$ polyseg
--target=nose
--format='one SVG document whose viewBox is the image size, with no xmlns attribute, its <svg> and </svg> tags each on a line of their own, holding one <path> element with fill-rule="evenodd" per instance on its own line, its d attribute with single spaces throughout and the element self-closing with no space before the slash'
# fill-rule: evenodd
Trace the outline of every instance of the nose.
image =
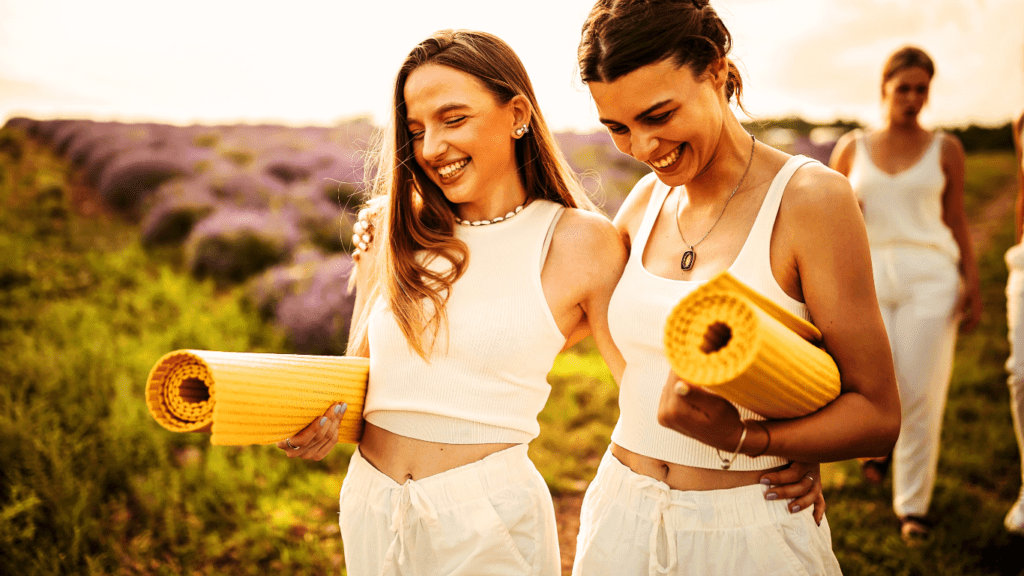
<svg viewBox="0 0 1024 576">
<path fill-rule="evenodd" d="M 658 140 L 645 130 L 633 130 L 630 134 L 629 144 L 630 146 L 629 154 L 642 163 L 651 160 L 652 154 L 658 149 Z"/>
<path fill-rule="evenodd" d="M 440 135 L 437 131 L 426 129 L 422 137 L 422 154 L 425 159 L 430 162 L 441 159 L 447 151 L 447 142 Z"/>
</svg>

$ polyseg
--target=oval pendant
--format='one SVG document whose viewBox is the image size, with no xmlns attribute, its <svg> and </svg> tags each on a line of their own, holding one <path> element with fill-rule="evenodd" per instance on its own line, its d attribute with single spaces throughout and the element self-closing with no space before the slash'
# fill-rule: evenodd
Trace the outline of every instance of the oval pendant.
<svg viewBox="0 0 1024 576">
<path fill-rule="evenodd" d="M 693 266 L 695 259 L 695 253 L 692 249 L 685 251 L 682 257 L 680 264 L 682 270 L 686 271 L 690 270 Z"/>
</svg>

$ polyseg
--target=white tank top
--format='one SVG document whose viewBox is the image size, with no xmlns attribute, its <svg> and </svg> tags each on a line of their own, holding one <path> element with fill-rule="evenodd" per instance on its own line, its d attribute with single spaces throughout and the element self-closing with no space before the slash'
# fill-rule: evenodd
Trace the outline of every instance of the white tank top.
<svg viewBox="0 0 1024 576">
<path fill-rule="evenodd" d="M 897 245 L 913 245 L 930 248 L 946 254 L 958 263 L 960 257 L 959 248 L 951 231 L 943 220 L 943 192 L 947 183 L 941 165 L 942 132 L 934 133 L 931 142 L 919 160 L 912 166 L 894 175 L 884 172 L 873 163 L 862 131 L 855 136 L 856 148 L 849 176 L 849 180 L 862 206 L 870 247 L 875 248 Z"/>
<path fill-rule="evenodd" d="M 534 200 L 516 217 L 500 223 L 477 227 L 455 226 L 455 236 L 467 244 L 470 256 L 464 275 L 453 284 L 446 308 L 449 330 L 442 329 L 427 362 L 410 347 L 383 297 L 374 303 L 369 320 L 370 375 L 364 411 L 366 421 L 391 432 L 407 437 L 448 444 L 527 443 L 539 434 L 537 416 L 551 392 L 546 377 L 566 340 L 546 302 L 541 281 L 541 270 L 549 239 L 549 233 L 564 206 L 547 200 Z M 444 259 L 436 259 L 429 268 L 440 270 L 451 265 Z"/>
<path fill-rule="evenodd" d="M 651 231 L 671 188 L 657 180 L 644 217 L 633 241 L 628 263 L 609 304 L 609 325 L 614 340 L 626 361 L 619 394 L 620 416 L 611 438 L 614 443 L 635 453 L 673 463 L 695 467 L 719 469 L 721 461 L 714 448 L 659 424 L 657 420 L 657 411 L 663 387 L 671 370 L 663 350 L 663 330 L 668 313 L 683 298 L 704 282 L 667 279 L 653 274 L 643 267 L 643 254 Z M 806 306 L 788 296 L 777 283 L 770 267 L 770 240 L 785 187 L 798 168 L 815 160 L 795 155 L 788 160 L 773 180 L 741 251 L 728 269 L 732 275 L 801 318 L 810 320 Z M 787 464 L 788 460 L 774 456 L 751 457 L 739 454 L 733 464 L 731 470 L 761 470 Z M 742 419 L 764 419 L 747 409 L 737 406 Z"/>
</svg>

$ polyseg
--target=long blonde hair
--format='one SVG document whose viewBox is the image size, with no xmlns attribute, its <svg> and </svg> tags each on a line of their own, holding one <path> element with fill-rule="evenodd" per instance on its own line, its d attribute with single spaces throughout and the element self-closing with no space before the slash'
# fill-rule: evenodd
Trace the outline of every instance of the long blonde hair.
<svg viewBox="0 0 1024 576">
<path fill-rule="evenodd" d="M 428 63 L 446 66 L 471 75 L 480 80 L 500 104 L 506 104 L 517 95 L 525 96 L 532 108 L 528 133 L 516 141 L 515 152 L 518 173 L 529 199 L 548 199 L 570 207 L 596 210 L 559 150 L 538 106 L 532 84 L 520 59 L 504 41 L 489 33 L 467 30 L 443 30 L 435 33 L 415 47 L 406 58 L 396 77 L 393 94 L 394 112 L 387 129 L 381 134 L 368 163 L 370 201 L 380 198 L 381 206 L 376 221 L 374 285 L 366 298 L 363 312 L 353 327 L 349 340 L 348 354 L 368 355 L 366 332 L 370 308 L 378 296 L 385 299 L 408 343 L 425 360 L 440 330 L 447 322 L 445 308 L 451 287 L 465 272 L 470 256 L 466 244 L 454 237 L 455 217 L 454 206 L 420 168 L 415 160 L 411 138 L 406 122 L 407 110 L 404 93 L 407 78 L 417 68 Z M 428 264 L 436 258 L 446 259 L 452 265 L 441 273 L 429 269 Z M 424 335 L 429 337 L 430 346 L 425 345 Z"/>
</svg>

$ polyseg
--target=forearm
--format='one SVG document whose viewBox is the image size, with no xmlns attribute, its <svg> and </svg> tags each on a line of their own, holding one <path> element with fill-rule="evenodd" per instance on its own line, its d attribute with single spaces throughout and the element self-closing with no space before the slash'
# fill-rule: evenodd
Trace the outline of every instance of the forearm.
<svg viewBox="0 0 1024 576">
<path fill-rule="evenodd" d="M 763 426 L 748 425 L 748 440 L 742 452 L 755 455 L 768 447 L 765 453 L 801 462 L 828 462 L 861 457 L 874 457 L 883 456 L 891 452 L 899 433 L 900 423 L 900 410 L 898 402 L 894 407 L 883 401 L 873 401 L 860 393 L 848 392 L 842 394 L 830 404 L 815 413 L 797 419 L 760 422 Z"/>
</svg>

